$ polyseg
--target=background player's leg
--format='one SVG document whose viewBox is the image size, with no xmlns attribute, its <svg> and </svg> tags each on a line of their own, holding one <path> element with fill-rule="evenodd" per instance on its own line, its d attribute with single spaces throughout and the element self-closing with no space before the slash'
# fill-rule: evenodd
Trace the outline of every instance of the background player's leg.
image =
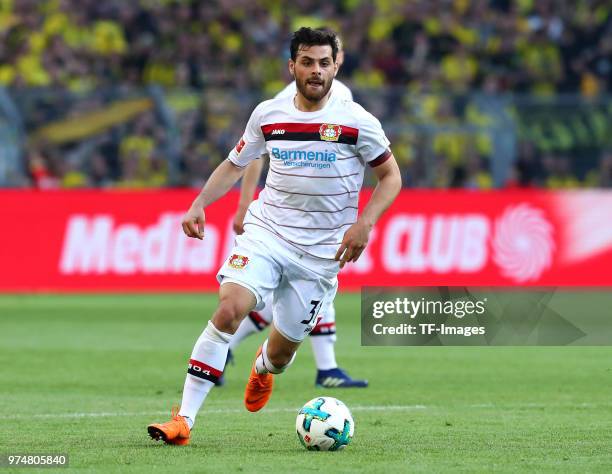
<svg viewBox="0 0 612 474">
<path fill-rule="evenodd" d="M 332 303 L 321 311 L 320 315 L 321 317 L 316 325 L 310 333 L 310 340 L 317 369 L 320 371 L 333 369 L 338 366 L 336 361 L 335 352 L 336 333 L 335 316 L 335 309 Z"/>
<path fill-rule="evenodd" d="M 185 417 L 191 427 L 195 421 L 196 416 L 209 391 L 223 371 L 231 338 L 244 316 L 255 307 L 256 299 L 251 291 L 235 283 L 223 283 L 220 288 L 219 294 L 220 300 L 216 311 L 196 343 L 192 353 L 185 382 L 181 407 L 179 415 Z"/>
<path fill-rule="evenodd" d="M 271 322 L 271 311 L 269 311 L 270 319 L 266 318 L 266 311 L 265 309 L 261 311 L 251 311 L 242 321 L 235 333 L 230 344 L 230 350 L 234 351 L 244 339 L 253 334 L 263 331 Z"/>
<path fill-rule="evenodd" d="M 320 387 L 331 388 L 364 388 L 368 386 L 368 381 L 361 379 L 354 379 L 345 371 L 337 366 L 335 352 L 336 333 L 335 316 L 335 309 L 333 302 L 320 312 L 321 318 L 310 334 L 310 338 L 314 356 L 317 366 L 317 374 L 315 380 L 315 385 Z"/>
<path fill-rule="evenodd" d="M 363 388 L 368 386 L 367 380 L 353 378 L 338 366 L 336 362 L 336 310 L 333 303 L 321 311 L 321 318 L 310 334 L 310 341 L 315 360 L 317 364 L 317 375 L 315 379 L 315 385 L 318 387 L 333 388 Z"/>
</svg>

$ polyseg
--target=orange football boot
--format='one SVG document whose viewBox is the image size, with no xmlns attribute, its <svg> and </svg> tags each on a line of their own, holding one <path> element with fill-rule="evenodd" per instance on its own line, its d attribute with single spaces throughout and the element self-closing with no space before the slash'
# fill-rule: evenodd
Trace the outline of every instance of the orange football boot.
<svg viewBox="0 0 612 474">
<path fill-rule="evenodd" d="M 246 407 L 250 412 L 254 412 L 258 411 L 264 407 L 270 398 L 272 392 L 274 379 L 273 374 L 269 373 L 263 374 L 258 374 L 256 371 L 254 362 L 248 382 L 246 386 L 244 402 Z M 256 354 L 256 360 L 262 352 L 262 348 L 261 345 Z"/>
<path fill-rule="evenodd" d="M 179 415 L 178 416 L 179 407 L 173 407 L 171 414 L 172 420 L 162 424 L 152 424 L 147 427 L 148 432 L 151 438 L 157 441 L 162 440 L 167 444 L 178 445 L 185 445 L 189 444 L 190 438 L 190 429 L 185 418 Z"/>
</svg>

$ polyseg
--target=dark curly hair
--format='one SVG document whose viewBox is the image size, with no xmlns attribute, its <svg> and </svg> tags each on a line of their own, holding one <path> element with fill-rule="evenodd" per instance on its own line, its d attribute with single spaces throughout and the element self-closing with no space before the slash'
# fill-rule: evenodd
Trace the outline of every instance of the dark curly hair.
<svg viewBox="0 0 612 474">
<path fill-rule="evenodd" d="M 295 62 L 299 48 L 303 46 L 328 45 L 332 47 L 332 57 L 335 62 L 338 51 L 338 39 L 336 34 L 333 30 L 326 28 L 314 29 L 307 27 L 303 27 L 293 33 L 290 45 L 290 49 L 291 59 Z"/>
</svg>

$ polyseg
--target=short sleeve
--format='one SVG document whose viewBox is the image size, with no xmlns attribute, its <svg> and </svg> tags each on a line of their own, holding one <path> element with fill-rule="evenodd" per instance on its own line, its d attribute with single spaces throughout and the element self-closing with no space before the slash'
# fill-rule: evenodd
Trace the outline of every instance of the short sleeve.
<svg viewBox="0 0 612 474">
<path fill-rule="evenodd" d="M 352 92 L 345 84 L 335 78 L 332 86 L 333 94 L 338 94 L 339 97 L 345 100 L 353 101 L 354 100 Z"/>
<path fill-rule="evenodd" d="M 235 147 L 229 152 L 228 159 L 235 165 L 241 167 L 247 166 L 252 160 L 257 159 L 266 152 L 265 141 L 261 127 L 261 111 L 262 103 L 253 111 L 247 124 L 243 135 Z"/>
<path fill-rule="evenodd" d="M 372 167 L 380 165 L 391 156 L 391 152 L 389 148 L 390 143 L 385 134 L 379 121 L 371 114 L 363 110 L 363 114 L 359 124 L 359 133 L 357 143 L 357 152 L 363 159 L 367 163 Z"/>
<path fill-rule="evenodd" d="M 275 95 L 274 99 L 283 98 L 294 97 L 297 91 L 297 89 L 295 81 L 291 81 L 285 88 Z"/>
</svg>

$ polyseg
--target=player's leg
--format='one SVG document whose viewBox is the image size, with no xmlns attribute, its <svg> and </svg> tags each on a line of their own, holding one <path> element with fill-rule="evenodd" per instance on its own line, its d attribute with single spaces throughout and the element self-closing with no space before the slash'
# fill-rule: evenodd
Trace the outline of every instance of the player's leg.
<svg viewBox="0 0 612 474">
<path fill-rule="evenodd" d="M 262 309 L 263 300 L 279 284 L 280 278 L 279 266 L 268 254 L 257 250 L 262 244 L 245 234 L 237 237 L 235 247 L 216 276 L 220 283 L 220 300 L 216 311 L 194 347 L 188 369 L 181 409 L 169 423 L 148 426 L 149 434 L 155 439 L 162 439 L 169 444 L 187 444 L 189 437 L 189 431 L 201 406 L 214 383 L 222 374 L 232 336 L 238 327 L 244 316 L 254 309 Z"/>
<path fill-rule="evenodd" d="M 335 349 L 336 335 L 335 308 L 333 302 L 321 310 L 321 316 L 318 323 L 310 333 L 310 340 L 317 368 L 317 373 L 315 381 L 315 385 L 319 387 L 332 388 L 361 388 L 369 386 L 367 380 L 358 379 L 354 379 L 347 374 L 347 372 L 339 367 L 336 361 Z"/>
<path fill-rule="evenodd" d="M 188 366 L 187 374 L 184 385 L 181 407 L 177 414 L 173 414 L 172 420 L 166 423 L 148 425 L 148 433 L 153 439 L 162 440 L 167 443 L 182 445 L 188 444 L 190 436 L 190 431 L 195 421 L 196 416 L 214 383 L 222 374 L 231 338 L 244 316 L 256 306 L 256 297 L 253 292 L 243 286 L 230 281 L 222 284 L 219 291 L 219 302 L 218 307 L 194 346 Z"/>
<path fill-rule="evenodd" d="M 273 373 L 281 373 L 294 361 L 297 350 L 301 343 L 288 339 L 282 334 L 272 324 L 267 341 L 267 350 L 262 355 L 261 362 L 266 364 L 259 367 L 261 372 L 266 369 Z"/>
<path fill-rule="evenodd" d="M 233 352 L 243 340 L 251 335 L 262 331 L 269 326 L 272 321 L 271 296 L 264 301 L 265 307 L 258 311 L 253 310 L 244 318 L 230 341 L 229 349 L 226 361 L 224 372 L 230 362 L 233 361 Z M 217 380 L 216 385 L 220 386 L 224 384 L 224 374 Z"/>
<path fill-rule="evenodd" d="M 192 425 L 201 406 L 212 386 L 222 374 L 224 368 L 230 341 L 245 314 L 252 310 L 256 304 L 256 298 L 251 291 L 233 282 L 223 282 L 219 291 L 219 305 L 208 325 L 196 343 L 191 356 L 183 393 L 180 415 L 186 417 Z"/>
<path fill-rule="evenodd" d="M 245 405 L 248 410 L 252 412 L 258 411 L 265 406 L 271 396 L 273 385 L 273 377 L 283 372 L 293 361 L 300 342 L 293 341 L 288 339 L 277 330 L 274 325 L 271 325 L 269 336 L 258 350 L 256 356 L 245 392 Z"/>
<path fill-rule="evenodd" d="M 292 363 L 299 345 L 316 324 L 320 308 L 334 298 L 337 285 L 336 277 L 325 277 L 285 257 L 282 278 L 273 293 L 273 322 L 270 336 L 258 351 L 245 393 L 245 405 L 249 411 L 257 411 L 264 407 L 271 395 L 274 374 L 280 374 Z"/>
</svg>

